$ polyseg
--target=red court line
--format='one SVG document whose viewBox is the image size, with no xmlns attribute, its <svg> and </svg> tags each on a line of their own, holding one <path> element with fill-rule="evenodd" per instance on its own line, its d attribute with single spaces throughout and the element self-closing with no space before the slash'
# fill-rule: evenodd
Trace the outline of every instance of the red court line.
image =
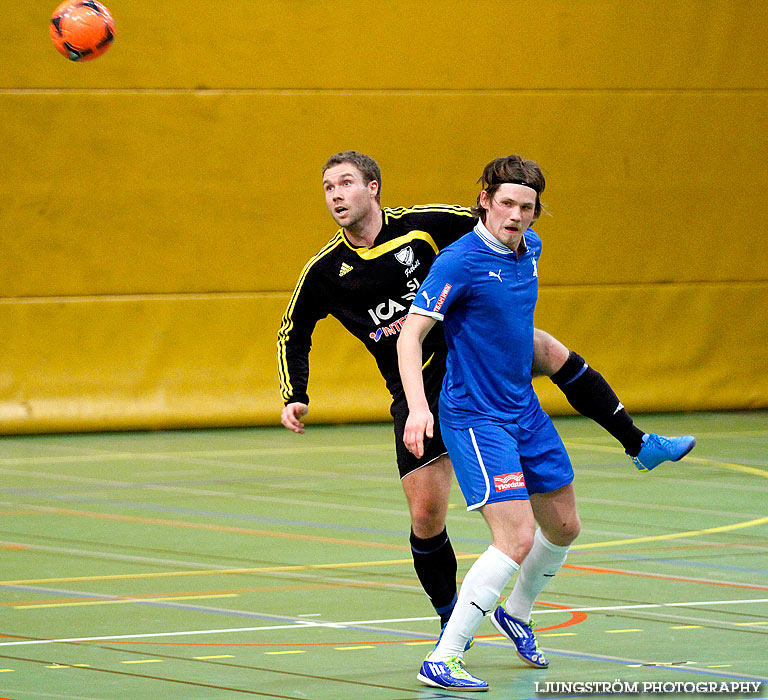
<svg viewBox="0 0 768 700">
<path fill-rule="evenodd" d="M 693 583 L 726 587 L 756 590 L 768 590 L 768 586 L 755 585 L 716 581 L 685 577 L 640 572 L 636 572 L 613 569 L 594 567 L 569 564 L 564 564 L 562 568 L 586 571 L 593 573 L 618 575 L 667 580 L 671 581 Z"/>
<path fill-rule="evenodd" d="M 539 632 L 567 627 L 580 623 L 587 619 L 587 613 L 580 611 L 570 611 L 571 618 L 562 623 L 545 627 L 536 627 L 537 631 Z M 539 605 L 556 608 L 567 609 L 571 606 L 537 601 L 538 606 Z"/>
</svg>

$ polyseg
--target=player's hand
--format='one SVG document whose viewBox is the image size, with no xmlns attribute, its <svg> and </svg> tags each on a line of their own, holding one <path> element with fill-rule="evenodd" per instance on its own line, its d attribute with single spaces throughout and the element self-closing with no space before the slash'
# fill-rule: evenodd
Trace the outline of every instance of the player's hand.
<svg viewBox="0 0 768 700">
<path fill-rule="evenodd" d="M 403 440 L 408 450 L 418 458 L 422 457 L 424 453 L 424 437 L 433 438 L 434 418 L 431 412 L 427 408 L 410 411 L 405 427 Z"/>
<path fill-rule="evenodd" d="M 283 409 L 281 415 L 281 423 L 288 429 L 296 433 L 305 433 L 305 427 L 301 420 L 308 412 L 308 405 L 300 402 L 294 402 L 286 405 Z"/>
</svg>

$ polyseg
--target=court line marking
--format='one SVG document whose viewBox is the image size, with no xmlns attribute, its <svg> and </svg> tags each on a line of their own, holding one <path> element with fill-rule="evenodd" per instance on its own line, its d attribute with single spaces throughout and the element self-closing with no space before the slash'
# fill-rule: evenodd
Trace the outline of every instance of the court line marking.
<svg viewBox="0 0 768 700">
<path fill-rule="evenodd" d="M 584 549 L 592 549 L 645 542 L 661 541 L 666 540 L 687 538 L 707 534 L 726 532 L 756 526 L 763 524 L 768 523 L 768 516 L 760 518 L 738 523 L 715 527 L 676 533 L 670 533 L 637 538 L 630 538 L 619 540 L 614 540 L 605 542 L 589 543 L 582 545 L 574 545 L 573 550 Z"/>
<path fill-rule="evenodd" d="M 363 443 L 355 445 L 291 445 L 279 447 L 260 447 L 213 450 L 190 450 L 143 452 L 105 452 L 77 455 L 71 455 L 23 457 L 8 457 L 0 458 L 0 465 L 6 464 L 11 465 L 58 463 L 75 463 L 81 461 L 148 459 L 168 459 L 190 457 L 217 457 L 297 454 L 313 452 L 328 452 L 391 451 L 391 443 Z M 623 450 L 617 447 L 597 444 L 590 442 L 596 438 L 583 438 L 572 437 L 563 439 L 565 444 L 579 449 L 586 448 L 623 455 Z M 697 432 L 698 438 L 731 437 L 761 437 L 768 436 L 768 431 L 760 430 L 747 430 L 727 432 Z M 688 462 L 696 460 L 705 463 L 733 466 L 745 466 L 688 456 L 684 459 Z M 764 476 L 768 477 L 768 472 L 762 472 Z"/>
<path fill-rule="evenodd" d="M 741 626 L 751 626 L 768 625 L 768 621 L 759 621 L 755 622 L 747 622 L 733 623 L 734 625 Z"/>
<path fill-rule="evenodd" d="M 46 457 L 14 457 L 0 458 L 0 465 L 58 464 L 115 460 L 120 461 L 139 459 L 212 458 L 246 456 L 261 456 L 309 453 L 352 453 L 364 451 L 390 451 L 391 447 L 390 443 L 371 443 L 358 445 L 310 446 L 232 449 L 228 450 L 161 452 L 134 452 L 102 453 L 83 455 L 65 455 Z M 684 460 L 688 463 L 719 467 L 762 477 L 768 479 L 768 470 L 735 463 L 687 455 Z M 566 447 L 582 450 L 592 450 L 605 453 L 623 455 L 624 451 L 617 447 L 579 441 L 575 439 L 563 440 Z M 59 479 L 92 483 L 107 483 L 130 486 L 134 482 L 114 481 L 68 475 L 58 475 Z M 24 474 L 11 470 L 0 470 L 4 473 L 13 474 Z M 58 478 L 51 475 L 37 474 L 44 478 Z"/>
<path fill-rule="evenodd" d="M 80 606 L 109 605 L 136 603 L 173 601 L 184 600 L 214 599 L 221 598 L 232 598 L 239 597 L 239 594 L 233 593 L 227 594 L 206 594 L 200 595 L 148 597 L 125 598 L 105 600 L 78 601 L 58 603 L 49 603 L 14 605 L 10 606 L 15 609 L 27 610 L 31 609 L 71 607 Z"/>
<path fill-rule="evenodd" d="M 373 649 L 377 647 L 370 645 L 360 645 L 358 646 L 354 646 L 334 647 L 334 651 L 346 651 L 366 649 Z"/>
<path fill-rule="evenodd" d="M 560 656 L 584 660 L 591 660 L 616 663 L 628 666 L 639 663 L 638 660 L 612 656 L 608 655 L 600 655 L 569 650 L 562 649 L 546 648 L 547 653 Z M 738 680 L 768 681 L 768 677 L 738 673 L 734 672 L 730 673 L 712 673 L 701 667 L 687 666 L 674 666 L 676 671 L 697 675 L 712 676 L 720 678 L 732 678 Z M 667 665 L 659 668 L 668 669 Z"/>
<path fill-rule="evenodd" d="M 436 619 L 433 615 L 429 617 L 395 618 L 350 621 L 342 622 L 314 622 L 306 620 L 295 620 L 292 624 L 233 628 L 214 629 L 136 634 L 25 640 L 19 640 L 7 642 L 0 642 L 0 647 L 13 646 L 25 646 L 72 642 L 86 642 L 131 639 L 144 639 L 162 637 L 173 637 L 216 634 L 283 630 L 287 629 L 320 628 L 345 629 L 356 626 L 407 622 L 432 621 Z M 550 614 L 577 613 L 675 607 L 685 607 L 721 605 L 730 605 L 768 603 L 768 598 L 756 599 L 705 601 L 696 601 L 665 603 L 621 605 L 609 606 L 596 606 L 577 608 L 561 608 L 549 610 L 536 610 L 536 616 Z"/>
<path fill-rule="evenodd" d="M 123 574 L 77 577 L 63 577 L 43 579 L 10 580 L 0 581 L 0 586 L 87 581 L 96 581 L 216 575 L 267 573 L 323 569 L 369 567 L 391 565 L 410 564 L 412 560 L 408 559 L 304 565 L 292 565 L 269 567 L 223 569 Z M 732 531 L 768 523 L 768 516 L 752 520 L 728 525 L 676 533 L 591 543 L 573 546 L 574 551 L 602 548 L 631 544 L 687 538 L 708 534 Z M 188 527 L 195 529 L 258 533 L 247 528 L 233 528 L 203 524 L 145 518 L 67 510 L 41 506 L 40 509 L 59 513 L 90 516 L 100 518 Z M 399 545 L 378 545 L 378 543 L 362 543 L 358 541 L 349 541 L 353 545 L 370 544 L 387 548 L 401 550 L 406 548 Z M 458 554 L 457 559 L 467 559 L 478 558 L 478 554 Z M 300 538 L 325 541 L 327 538 Z M 282 532 L 283 537 L 292 538 L 293 536 Z"/>
<path fill-rule="evenodd" d="M 642 572 L 630 570 L 612 569 L 607 568 L 573 564 L 564 564 L 563 569 L 580 570 L 596 573 L 619 575 L 633 576 L 641 578 L 648 578 L 681 582 L 736 588 L 742 589 L 768 591 L 768 586 L 756 584 L 749 584 L 698 578 L 694 577 L 685 577 L 666 574 Z"/>
<path fill-rule="evenodd" d="M 410 550 L 409 546 L 359 540 L 353 540 L 300 534 L 212 524 L 208 523 L 196 523 L 187 521 L 163 519 L 99 512 L 42 506 L 29 505 L 24 507 L 38 512 L 115 521 L 167 526 L 181 528 L 261 536 L 301 541 L 320 542 L 326 544 L 339 544 L 349 546 L 366 547 L 402 551 Z"/>
<path fill-rule="evenodd" d="M 53 494 L 52 499 L 63 501 L 75 502 L 81 507 L 98 505 L 115 509 L 124 513 L 129 510 L 145 510 L 173 513 L 179 516 L 197 516 L 209 518 L 288 525 L 323 529 L 352 531 L 357 534 L 370 533 L 380 536 L 400 536 L 402 531 L 356 526 L 347 526 L 317 521 L 256 516 L 250 513 L 237 513 L 155 505 L 123 499 L 83 497 L 78 493 L 67 492 L 63 494 Z M 668 505 L 642 504 L 645 510 L 673 511 L 733 518 L 758 518 L 760 513 L 747 513 L 697 508 L 676 507 Z M 148 490 L 168 491 L 208 495 L 252 501 L 279 500 L 275 499 L 263 499 L 247 494 L 204 490 L 148 487 Z M 14 502 L 0 502 L 0 507 L 8 509 L 0 512 L 0 516 L 9 517 L 33 514 L 44 506 Z M 582 502 L 619 507 L 625 506 L 637 509 L 639 503 L 584 497 Z M 290 499 L 290 504 L 314 508 L 340 509 L 342 505 Z M 41 490 L 38 494 L 23 493 L 23 497 L 43 498 L 50 503 L 51 495 Z M 468 522 L 474 521 L 474 517 L 466 517 L 466 513 L 455 513 L 452 519 Z M 383 509 L 370 509 L 370 513 L 385 513 L 403 515 L 406 511 L 394 511 Z M 603 536 L 618 536 L 610 532 L 606 533 L 590 528 L 583 531 Z M 454 542 L 483 542 L 479 540 L 457 537 Z M 30 548 L 41 548 L 43 545 L 21 545 Z M 458 504 L 449 504 L 449 508 L 459 510 Z M 284 499 L 279 503 L 289 503 Z M 344 510 L 357 510 L 349 507 Z"/>
<path fill-rule="evenodd" d="M 761 477 L 768 479 L 768 471 L 754 467 L 704 458 L 687 456 L 686 459 L 690 463 L 708 466 L 714 466 Z"/>
<path fill-rule="evenodd" d="M 353 453 L 363 451 L 391 451 L 392 447 L 391 443 L 371 443 L 367 444 L 323 446 L 319 445 L 260 448 L 249 448 L 222 450 L 198 451 L 137 452 L 100 453 L 83 455 L 73 455 L 22 457 L 10 457 L 0 458 L 0 465 L 11 465 L 90 462 L 96 461 L 115 460 L 119 461 L 139 459 L 170 459 L 190 457 L 220 457 L 319 453 L 336 453 L 340 452 Z M 70 477 L 85 481 L 106 481 L 85 477 Z M 116 482 L 114 484 L 128 484 L 132 482 Z"/>
<path fill-rule="evenodd" d="M 231 658 L 235 658 L 234 655 L 228 654 L 222 654 L 218 655 L 198 656 L 191 657 L 196 660 L 207 660 L 212 659 Z"/>
</svg>

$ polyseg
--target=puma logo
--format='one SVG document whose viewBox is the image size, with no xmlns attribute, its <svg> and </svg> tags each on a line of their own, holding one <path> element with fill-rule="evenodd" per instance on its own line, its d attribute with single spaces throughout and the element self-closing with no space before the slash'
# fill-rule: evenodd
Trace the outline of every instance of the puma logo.
<svg viewBox="0 0 768 700">
<path fill-rule="evenodd" d="M 473 601 L 470 604 L 475 607 L 481 612 L 483 616 L 487 616 L 490 611 L 490 609 L 488 610 L 484 610 L 478 605 Z"/>
<path fill-rule="evenodd" d="M 501 277 L 501 268 L 498 272 L 498 273 L 491 271 L 488 272 L 489 277 L 494 277 L 498 279 L 499 281 L 503 283 L 503 281 Z"/>
<path fill-rule="evenodd" d="M 430 298 L 427 293 L 424 290 L 421 295 L 425 298 L 427 307 L 428 309 L 431 303 L 437 297 L 434 297 Z"/>
</svg>

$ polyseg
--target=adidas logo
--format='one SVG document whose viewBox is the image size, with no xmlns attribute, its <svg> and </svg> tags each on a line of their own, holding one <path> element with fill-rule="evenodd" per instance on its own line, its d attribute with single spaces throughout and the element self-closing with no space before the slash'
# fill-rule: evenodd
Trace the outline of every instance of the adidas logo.
<svg viewBox="0 0 768 700">
<path fill-rule="evenodd" d="M 353 269 L 353 266 L 343 262 L 341 265 L 339 272 L 339 277 L 342 277 Z"/>
</svg>

